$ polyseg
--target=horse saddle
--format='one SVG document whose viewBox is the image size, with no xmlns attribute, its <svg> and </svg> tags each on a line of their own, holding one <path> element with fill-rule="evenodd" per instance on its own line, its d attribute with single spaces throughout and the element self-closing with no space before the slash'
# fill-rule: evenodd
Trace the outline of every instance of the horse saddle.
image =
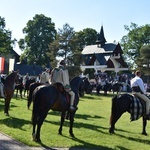
<svg viewBox="0 0 150 150">
<path fill-rule="evenodd" d="M 70 102 L 70 94 L 69 96 L 68 91 L 67 93 L 64 87 L 61 83 L 54 83 L 53 86 L 55 86 L 61 93 L 65 95 L 67 102 Z"/>
<path fill-rule="evenodd" d="M 145 107 L 146 109 L 146 103 L 139 97 L 133 94 L 134 95 L 130 95 L 131 97 L 130 98 L 131 100 L 130 107 L 131 119 L 130 117 L 131 121 L 133 121 L 137 120 L 145 114 L 146 110 Z"/>
</svg>

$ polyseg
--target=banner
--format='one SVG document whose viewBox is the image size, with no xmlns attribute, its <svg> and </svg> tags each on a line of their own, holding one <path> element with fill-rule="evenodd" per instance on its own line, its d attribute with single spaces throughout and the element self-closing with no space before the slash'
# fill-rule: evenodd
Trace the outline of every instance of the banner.
<svg viewBox="0 0 150 150">
<path fill-rule="evenodd" d="M 0 72 L 4 72 L 4 57 L 0 57 Z"/>
<path fill-rule="evenodd" d="M 14 69 L 14 59 L 11 59 L 10 57 L 9 62 L 9 72 L 12 72 Z"/>
</svg>

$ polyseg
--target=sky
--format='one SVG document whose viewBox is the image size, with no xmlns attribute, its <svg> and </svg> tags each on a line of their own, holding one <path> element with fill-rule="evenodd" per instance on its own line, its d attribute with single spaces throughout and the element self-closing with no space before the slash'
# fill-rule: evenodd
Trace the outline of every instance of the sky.
<svg viewBox="0 0 150 150">
<path fill-rule="evenodd" d="M 130 26 L 131 22 L 135 23 L 139 26 L 142 26 L 146 24 L 150 24 L 150 10 L 149 8 L 150 4 L 150 0 L 0 0 L 0 16 L 5 18 L 6 28 L 12 32 L 12 38 L 16 38 L 18 41 L 22 38 L 24 38 L 24 34 L 23 34 L 22 30 L 26 25 L 29 20 L 33 20 L 33 17 L 37 14 L 43 14 L 47 17 L 51 18 L 53 23 L 55 23 L 55 29 L 58 30 L 58 28 L 62 29 L 64 24 L 67 23 L 72 27 L 73 27 L 75 32 L 81 31 L 86 28 L 90 28 L 94 29 L 99 33 L 102 25 L 103 25 L 104 32 L 105 38 L 108 43 L 112 43 L 114 41 L 119 42 L 124 35 L 127 35 L 127 31 L 125 30 L 124 25 Z M 21 54 L 17 44 L 13 49 L 19 54 Z"/>
</svg>

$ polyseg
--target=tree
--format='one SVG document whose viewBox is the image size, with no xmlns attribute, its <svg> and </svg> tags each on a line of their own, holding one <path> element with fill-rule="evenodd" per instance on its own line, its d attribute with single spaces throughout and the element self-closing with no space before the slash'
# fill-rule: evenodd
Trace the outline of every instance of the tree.
<svg viewBox="0 0 150 150">
<path fill-rule="evenodd" d="M 56 36 L 57 33 L 55 29 L 55 25 L 52 21 L 51 18 L 47 17 L 42 14 L 40 15 L 34 15 L 36 16 L 32 18 L 34 19 L 27 22 L 27 26 L 23 29 L 23 33 L 26 34 L 25 39 L 20 39 L 20 41 L 18 42 L 20 49 L 24 51 L 21 57 L 21 61 L 25 60 L 27 57 L 27 63 L 29 64 L 33 64 L 35 63 L 39 65 L 43 65 L 45 67 L 50 67 L 50 62 L 51 60 L 49 55 L 47 54 L 51 51 L 49 48 L 50 43 L 51 43 L 55 40 Z"/>
<path fill-rule="evenodd" d="M 85 28 L 87 29 L 83 29 L 83 31 L 80 31 L 75 33 L 75 37 L 74 37 L 76 40 L 78 44 L 79 51 L 82 51 L 85 46 L 90 45 L 94 45 L 97 39 L 97 35 L 98 35 L 97 31 L 91 28 Z"/>
<path fill-rule="evenodd" d="M 71 47 L 72 39 L 73 37 L 75 32 L 73 27 L 70 27 L 70 25 L 66 23 L 66 24 L 63 25 L 63 29 L 60 29 L 59 27 L 58 32 L 59 48 L 59 52 L 58 50 L 57 55 L 60 57 L 64 57 L 64 59 L 66 59 L 70 56 L 72 55 L 72 48 L 71 50 L 72 45 Z"/>
<path fill-rule="evenodd" d="M 129 64 L 130 64 L 131 62 L 133 67 L 133 62 L 137 63 L 136 62 L 137 58 L 141 57 L 140 56 L 140 51 L 141 47 L 150 43 L 150 25 L 148 24 L 147 24 L 143 26 L 138 27 L 138 25 L 134 23 L 131 23 L 130 27 L 126 25 L 124 26 L 125 28 L 128 32 L 128 34 L 124 36 L 123 37 L 121 40 L 121 45 L 123 49 L 125 58 L 126 58 Z M 137 65 L 136 63 L 135 65 Z"/>
<path fill-rule="evenodd" d="M 136 63 L 138 64 L 138 68 L 145 74 L 143 75 L 147 75 L 148 76 L 148 80 L 147 83 L 149 83 L 150 69 L 150 44 L 146 45 L 145 45 L 141 47 L 140 52 L 140 58 L 138 58 Z"/>
<path fill-rule="evenodd" d="M 11 31 L 10 31 L 6 29 L 5 28 L 6 23 L 5 25 L 5 19 L 1 17 L 0 18 L 0 54 L 6 55 L 10 53 L 13 48 L 12 47 L 12 46 L 15 42 L 17 40 L 13 39 L 12 41 L 11 37 L 12 39 L 11 35 Z"/>
<path fill-rule="evenodd" d="M 69 75 L 70 73 L 71 78 L 77 75 L 79 75 L 80 69 L 80 60 L 81 52 L 78 52 L 78 49 L 76 40 L 74 38 L 75 32 L 73 27 L 69 27 L 71 26 L 67 23 L 65 24 L 64 24 L 62 29 L 58 29 L 57 40 L 58 40 L 59 48 L 57 51 L 56 56 L 59 57 L 64 58 L 66 60 L 68 69 L 69 71 Z"/>
</svg>

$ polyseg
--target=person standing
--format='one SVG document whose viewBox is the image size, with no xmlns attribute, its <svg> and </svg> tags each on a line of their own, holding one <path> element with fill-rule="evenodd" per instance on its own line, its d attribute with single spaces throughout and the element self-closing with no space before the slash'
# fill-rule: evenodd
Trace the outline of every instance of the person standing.
<svg viewBox="0 0 150 150">
<path fill-rule="evenodd" d="M 23 78 L 23 87 L 25 88 L 27 80 L 29 80 L 29 74 L 27 72 L 26 74 Z"/>
<path fill-rule="evenodd" d="M 69 74 L 67 69 L 66 68 L 65 60 L 61 60 L 58 67 L 54 68 L 51 73 L 51 84 L 57 83 L 61 83 L 64 87 L 66 92 L 68 92 L 71 97 L 70 100 L 70 111 L 74 111 L 77 109 L 73 106 L 74 104 L 75 95 L 74 93 L 71 89 L 69 81 Z"/>
<path fill-rule="evenodd" d="M 137 70 L 135 73 L 135 77 L 132 79 L 131 80 L 131 87 L 135 95 L 136 95 L 146 102 L 146 113 L 145 118 L 148 120 L 150 120 L 150 100 L 146 95 L 145 96 L 146 92 L 143 81 L 140 77 L 141 77 L 141 72 Z"/>
</svg>

